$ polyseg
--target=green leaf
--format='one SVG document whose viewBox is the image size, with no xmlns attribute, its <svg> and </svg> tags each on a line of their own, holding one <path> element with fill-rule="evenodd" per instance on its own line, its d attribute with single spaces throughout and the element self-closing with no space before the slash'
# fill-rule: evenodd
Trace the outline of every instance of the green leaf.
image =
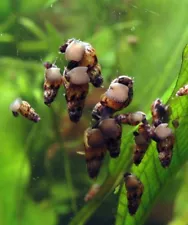
<svg viewBox="0 0 188 225">
<path fill-rule="evenodd" d="M 41 1 L 35 0 L 31 0 L 33 1 L 27 0 L 20 0 L 19 3 L 20 4 L 19 11 L 23 14 L 27 15 L 30 14 L 34 14 L 36 17 L 36 13 L 41 11 L 45 8 L 46 2 L 46 0 L 39 0 Z"/>
<path fill-rule="evenodd" d="M 46 35 L 45 34 L 40 27 L 36 25 L 33 21 L 27 18 L 23 17 L 21 17 L 20 20 L 20 24 L 24 26 L 26 28 L 37 37 L 41 40 L 45 40 L 46 39 Z"/>
<path fill-rule="evenodd" d="M 183 171 L 182 176 L 184 177 L 181 177 L 184 182 L 182 184 L 175 201 L 174 213 L 174 217 L 172 221 L 168 224 L 171 225 L 182 225 L 186 224 L 187 220 L 188 208 L 188 196 L 187 192 L 188 182 L 188 166 L 186 165 Z"/>
<path fill-rule="evenodd" d="M 38 204 L 33 203 L 31 200 L 27 199 L 27 201 L 25 205 L 24 206 L 24 217 L 22 218 L 23 222 L 22 224 L 33 225 L 38 225 L 40 220 L 41 225 L 42 224 L 49 225 L 53 225 L 57 224 L 55 213 L 52 209 L 52 207 L 49 203 L 48 201 L 43 201 L 42 203 Z"/>
<path fill-rule="evenodd" d="M 141 22 L 137 20 L 133 20 L 131 21 L 121 22 L 114 25 L 114 29 L 117 30 L 132 29 L 133 30 L 138 26 L 139 26 Z"/>
<path fill-rule="evenodd" d="M 16 16 L 14 15 L 10 15 L 4 22 L 0 24 L 0 31 L 3 32 L 8 30 L 15 22 Z M 0 7 L 2 10 L 1 6 Z"/>
<path fill-rule="evenodd" d="M 16 88 L 10 83 L 5 82 L 1 81 L 2 86 L 0 91 L 1 99 L 1 103 L 3 107 L 1 107 L 1 113 L 0 128 L 1 126 L 0 135 L 1 142 L 0 153 L 1 157 L 0 158 L 0 190 L 0 224 L 9 225 L 16 225 L 15 220 L 16 215 L 17 217 L 17 210 L 18 202 L 21 196 L 25 191 L 26 184 L 28 183 L 30 171 L 28 161 L 25 157 L 24 149 L 25 143 L 22 138 L 24 130 L 18 129 L 18 127 L 21 127 L 21 122 L 18 118 L 14 118 L 9 108 L 10 103 L 18 96 L 18 92 Z"/>
<path fill-rule="evenodd" d="M 35 74 L 38 70 L 39 72 L 39 67 L 41 70 L 42 73 L 43 71 L 43 67 L 41 66 L 42 62 L 34 61 L 35 60 L 31 61 L 33 60 L 28 61 L 24 61 L 20 59 L 16 58 L 5 57 L 1 57 L 0 60 L 0 62 L 1 66 L 7 69 L 15 70 L 16 71 L 21 69 L 30 70 L 34 71 Z"/>
<path fill-rule="evenodd" d="M 30 166 L 26 155 L 33 145 L 40 142 L 38 138 L 41 129 L 39 124 L 35 124 L 22 117 L 21 115 L 16 118 L 14 117 L 9 109 L 9 106 L 14 99 L 20 96 L 20 90 L 24 88 L 25 84 L 22 78 L 22 75 L 27 76 L 26 71 L 18 70 L 15 65 L 22 66 L 19 60 L 9 60 L 14 63 L 10 65 L 15 67 L 13 72 L 4 69 L 4 77 L 0 77 L 1 85 L 0 93 L 2 108 L 1 106 L 0 135 L 1 142 L 0 155 L 1 153 L 0 162 L 0 203 L 0 224 L 7 225 L 19 225 L 23 224 L 34 225 L 38 225 L 39 220 L 41 224 L 54 225 L 56 224 L 56 216 L 49 203 L 46 201 L 41 204 L 36 204 L 29 199 L 26 199 L 26 188 L 29 182 L 30 176 Z M 15 82 L 16 78 L 10 77 L 9 73 L 16 72 L 18 76 L 19 84 L 18 86 Z"/>
<path fill-rule="evenodd" d="M 11 10 L 11 1 L 1 1 L 0 4 L 0 18 L 3 19 L 10 14 Z"/>
<path fill-rule="evenodd" d="M 29 52 L 37 52 L 46 51 L 48 48 L 48 46 L 46 42 L 44 41 L 24 41 L 20 43 L 19 43 L 17 47 L 20 51 Z"/>
<path fill-rule="evenodd" d="M 47 37 L 49 52 L 57 52 L 61 43 L 63 39 L 63 37 L 51 23 L 47 21 L 46 23 L 45 21 L 45 25 L 47 33 Z"/>
<path fill-rule="evenodd" d="M 0 36 L 0 42 L 13 42 L 14 41 L 14 37 L 12 35 L 5 33 L 1 33 Z"/>
<path fill-rule="evenodd" d="M 45 8 L 52 7 L 53 7 L 53 5 L 58 1 L 56 0 L 50 0 L 46 1 L 46 2 L 44 6 Z"/>
<path fill-rule="evenodd" d="M 188 119 L 186 115 L 188 115 L 188 100 L 187 96 L 179 97 L 174 97 L 178 89 L 187 83 L 188 79 L 188 44 L 184 51 L 183 56 L 183 60 L 180 72 L 179 77 L 174 90 L 168 102 L 172 108 L 172 113 L 171 120 L 178 119 L 180 124 L 175 132 L 176 142 L 173 151 L 173 156 L 171 164 L 167 169 L 162 168 L 159 161 L 158 156 L 156 149 L 156 146 L 153 142 L 148 150 L 141 164 L 137 168 L 134 164 L 131 168 L 131 171 L 138 176 L 141 180 L 145 187 L 144 192 L 140 206 L 135 216 L 130 216 L 127 209 L 127 202 L 125 189 L 123 184 L 119 200 L 118 209 L 116 220 L 116 225 L 126 225 L 124 224 L 134 225 L 138 224 L 138 220 L 140 225 L 143 224 L 153 205 L 157 197 L 165 186 L 176 173 L 188 159 L 188 140 L 186 135 L 188 132 Z M 169 93 L 169 91 L 166 92 Z"/>
</svg>

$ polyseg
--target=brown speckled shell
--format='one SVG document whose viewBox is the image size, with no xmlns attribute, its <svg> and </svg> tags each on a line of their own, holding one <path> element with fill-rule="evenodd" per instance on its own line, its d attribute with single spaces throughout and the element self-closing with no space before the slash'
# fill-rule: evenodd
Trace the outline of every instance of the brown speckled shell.
<svg viewBox="0 0 188 225">
<path fill-rule="evenodd" d="M 70 120 L 73 122 L 78 122 L 80 119 L 81 118 L 83 109 L 85 104 L 85 100 L 87 96 L 89 88 L 89 84 L 79 85 L 72 84 L 70 83 L 64 78 L 65 96 L 67 102 L 67 106 L 69 114 Z"/>
<path fill-rule="evenodd" d="M 157 144 L 157 148 L 159 155 L 159 159 L 161 163 L 161 165 L 165 168 L 169 166 L 170 165 L 173 153 L 173 149 L 175 141 L 175 137 L 173 133 L 172 135 L 163 140 L 158 141 Z"/>
<path fill-rule="evenodd" d="M 32 121 L 34 122 L 38 122 L 40 119 L 39 115 L 35 112 L 35 110 L 31 107 L 29 103 L 25 101 L 22 101 L 22 102 L 19 109 L 20 114 Z"/>
<path fill-rule="evenodd" d="M 135 139 L 135 143 L 133 155 L 133 162 L 136 164 L 134 165 L 139 165 L 141 162 L 151 142 L 151 139 L 148 133 L 147 128 L 144 124 L 140 124 L 138 128 L 138 132 L 136 132 L 134 139 Z M 139 140 L 140 139 L 143 141 L 139 142 Z"/>
<path fill-rule="evenodd" d="M 124 178 L 125 186 L 127 191 L 128 209 L 130 214 L 133 215 L 136 213 L 141 202 L 141 198 L 143 194 L 144 190 L 144 186 L 141 182 L 135 175 L 126 173 L 128 174 L 126 174 L 125 173 Z"/>
<path fill-rule="evenodd" d="M 151 107 L 152 119 L 152 123 L 156 126 L 157 126 L 161 123 L 167 123 L 169 122 L 169 118 L 171 113 L 171 108 L 168 106 L 164 105 L 160 99 L 156 99 L 152 104 Z"/>
<path fill-rule="evenodd" d="M 64 79 L 59 80 L 61 81 L 51 82 L 45 79 L 43 88 L 44 90 L 44 103 L 49 106 L 55 99 L 57 95 L 59 89 L 62 84 L 63 80 Z"/>
<path fill-rule="evenodd" d="M 93 133 L 93 129 L 92 128 L 88 128 L 84 133 L 84 139 L 85 153 L 87 169 L 88 173 L 91 179 L 92 178 L 98 177 L 97 176 L 100 170 L 100 168 L 102 164 L 106 151 L 105 143 L 100 141 L 100 143 L 99 144 L 95 146 L 96 145 L 91 146 L 89 145 L 88 140 L 92 138 L 90 137 L 93 135 L 95 135 L 95 133 Z M 102 134 L 101 132 L 101 136 L 100 140 L 102 138 Z M 99 129 L 94 129 L 97 130 Z"/>
</svg>

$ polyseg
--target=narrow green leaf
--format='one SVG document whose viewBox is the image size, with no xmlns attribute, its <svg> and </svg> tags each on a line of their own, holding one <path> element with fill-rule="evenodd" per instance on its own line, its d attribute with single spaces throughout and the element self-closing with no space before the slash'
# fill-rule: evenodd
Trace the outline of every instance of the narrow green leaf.
<svg viewBox="0 0 188 225">
<path fill-rule="evenodd" d="M 8 30 L 15 22 L 16 16 L 14 15 L 10 15 L 4 22 L 0 24 L 0 31 L 3 32 Z M 1 6 L 0 8 L 2 9 Z"/>
<path fill-rule="evenodd" d="M 20 20 L 20 24 L 21 24 L 26 28 L 37 37 L 41 40 L 45 40 L 46 39 L 46 35 L 45 34 L 40 27 L 36 25 L 33 21 L 27 18 L 23 17 L 21 17 Z"/>
<path fill-rule="evenodd" d="M 49 0 L 47 1 L 46 2 L 44 6 L 44 8 L 46 8 L 51 7 L 52 9 L 53 5 L 54 4 L 58 1 L 56 0 Z"/>
<path fill-rule="evenodd" d="M 181 178 L 183 181 L 181 185 L 181 187 L 179 191 L 175 200 L 174 214 L 173 219 L 168 225 L 182 225 L 186 224 L 187 220 L 188 210 L 188 196 L 187 192 L 188 182 L 188 166 L 186 165 L 183 171 L 181 171 L 182 178 L 181 176 Z"/>
<path fill-rule="evenodd" d="M 51 22 L 46 21 L 45 24 L 46 29 L 47 33 L 47 37 L 49 52 L 57 52 L 60 45 L 63 39 L 62 35 L 61 35 L 53 25 L 54 24 L 49 23 Z"/>
<path fill-rule="evenodd" d="M 132 172 L 140 178 L 143 183 L 145 188 L 141 204 L 135 216 L 130 216 L 128 212 L 126 195 L 124 186 L 123 184 L 119 200 L 118 209 L 116 220 L 116 225 L 126 225 L 124 224 L 134 225 L 138 224 L 138 220 L 140 225 L 143 224 L 153 205 L 157 197 L 162 189 L 174 175 L 182 166 L 188 159 L 188 141 L 187 137 L 188 129 L 188 119 L 186 115 L 188 115 L 188 100 L 187 96 L 179 97 L 175 97 L 177 90 L 188 82 L 188 44 L 184 51 L 183 56 L 183 60 L 180 72 L 178 81 L 172 94 L 168 102 L 172 108 L 172 112 L 171 120 L 178 118 L 180 124 L 175 133 L 176 139 L 176 143 L 173 150 L 173 156 L 171 164 L 169 168 L 165 169 L 161 167 L 156 149 L 156 146 L 153 142 L 148 150 L 141 164 L 137 167 L 133 165 L 131 168 Z"/>
<path fill-rule="evenodd" d="M 9 225 L 16 225 L 16 219 L 18 201 L 20 197 L 25 191 L 26 184 L 28 183 L 30 171 L 28 161 L 25 156 L 24 149 L 24 145 L 22 140 L 22 136 L 24 131 L 18 128 L 19 125 L 21 128 L 21 122 L 13 117 L 11 112 L 9 108 L 10 103 L 18 96 L 18 92 L 16 88 L 9 82 L 5 82 L 2 78 L 1 83 L 1 88 L 0 92 L 1 98 L 1 103 L 3 107 L 1 107 L 1 113 L 0 128 L 1 126 L 0 135 L 1 139 L 0 158 L 0 166 L 1 164 L 0 173 L 0 224 Z"/>
<path fill-rule="evenodd" d="M 131 21 L 121 22 L 114 25 L 114 29 L 117 30 L 132 29 L 133 30 L 138 26 L 142 23 L 141 22 L 137 20 L 133 20 Z"/>
<path fill-rule="evenodd" d="M 53 225 L 57 224 L 55 213 L 48 201 L 43 201 L 42 203 L 38 204 L 32 202 L 31 200 L 27 199 L 27 201 L 25 205 L 24 206 L 24 216 L 22 219 L 22 224 L 33 225 L 38 225 L 39 223 L 47 225 Z"/>
<path fill-rule="evenodd" d="M 19 3 L 20 4 L 19 8 L 19 12 L 23 15 L 23 14 L 26 15 L 36 15 L 36 13 L 42 11 L 44 9 L 46 2 L 46 0 L 39 0 L 41 1 L 35 0 L 31 0 L 33 1 L 27 0 L 20 0 Z"/>
<path fill-rule="evenodd" d="M 0 4 L 0 17 L 1 19 L 4 18 L 10 14 L 11 10 L 11 2 L 9 1 L 1 1 Z"/>
<path fill-rule="evenodd" d="M 0 63 L 2 67 L 4 67 L 16 70 L 19 69 L 24 69 L 29 70 L 27 69 L 31 70 L 35 71 L 35 72 L 39 70 L 40 67 L 42 62 L 34 61 L 35 60 L 31 61 L 33 60 L 28 61 L 24 61 L 17 58 L 4 57 L 0 57 Z"/>
<path fill-rule="evenodd" d="M 37 52 L 46 51 L 48 48 L 48 46 L 46 42 L 44 41 L 24 41 L 20 43 L 19 43 L 17 47 L 18 49 L 18 50 L 26 52 Z"/>
<path fill-rule="evenodd" d="M 8 43 L 14 41 L 14 37 L 12 35 L 5 33 L 0 33 L 0 42 L 2 42 L 6 43 L 7 42 Z"/>
</svg>

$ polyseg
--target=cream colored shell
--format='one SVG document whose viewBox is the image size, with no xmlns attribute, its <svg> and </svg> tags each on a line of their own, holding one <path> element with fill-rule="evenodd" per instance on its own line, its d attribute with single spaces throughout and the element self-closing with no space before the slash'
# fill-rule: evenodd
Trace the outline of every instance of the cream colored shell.
<svg viewBox="0 0 188 225">
<path fill-rule="evenodd" d="M 83 57 L 85 51 L 85 47 L 83 43 L 82 42 L 77 40 L 73 40 L 68 46 L 65 52 L 65 57 L 67 61 L 77 61 L 77 62 L 81 60 Z"/>
<path fill-rule="evenodd" d="M 22 102 L 21 98 L 17 98 L 10 106 L 10 110 L 14 112 L 17 112 L 19 109 Z"/>
<path fill-rule="evenodd" d="M 168 137 L 172 134 L 172 130 L 169 128 L 167 123 L 163 123 L 161 124 L 155 128 L 155 133 L 158 138 L 162 140 Z"/>
<path fill-rule="evenodd" d="M 118 83 L 112 83 L 109 87 L 109 88 L 106 93 L 106 96 L 109 98 L 114 100 L 118 102 L 125 102 L 128 98 L 128 96 L 129 88 L 125 85 Z"/>
<path fill-rule="evenodd" d="M 50 68 L 46 70 L 46 74 L 45 75 L 47 80 L 51 81 L 51 82 L 60 80 L 61 78 L 60 68 L 53 67 L 51 68 Z"/>
<path fill-rule="evenodd" d="M 73 84 L 80 85 L 84 84 L 89 83 L 90 80 L 88 75 L 87 73 L 87 69 L 89 68 L 85 67 L 77 67 L 73 69 L 68 72 L 67 72 L 66 76 L 69 78 L 69 82 Z"/>
<path fill-rule="evenodd" d="M 146 115 L 142 112 L 141 111 L 137 111 L 137 112 L 131 114 L 132 120 L 138 122 L 142 122 L 146 117 Z"/>
</svg>

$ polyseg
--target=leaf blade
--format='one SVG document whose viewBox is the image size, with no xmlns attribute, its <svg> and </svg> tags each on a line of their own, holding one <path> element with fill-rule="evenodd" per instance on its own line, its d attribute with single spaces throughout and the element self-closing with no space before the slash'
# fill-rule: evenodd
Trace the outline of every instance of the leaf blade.
<svg viewBox="0 0 188 225">
<path fill-rule="evenodd" d="M 121 191 L 117 213 L 116 225 L 122 225 L 127 224 L 132 225 L 136 225 L 139 220 L 139 224 L 143 224 L 149 213 L 151 208 L 160 192 L 160 191 L 170 179 L 181 167 L 188 159 L 188 150 L 187 152 L 188 141 L 185 137 L 185 134 L 188 133 L 188 129 L 187 125 L 188 123 L 188 119 L 184 116 L 188 114 L 188 108 L 184 107 L 188 104 L 188 98 L 184 97 L 174 98 L 175 95 L 178 89 L 185 84 L 188 80 L 188 45 L 184 48 L 182 63 L 178 81 L 170 99 L 169 98 L 168 104 L 170 104 L 173 112 L 172 116 L 172 120 L 177 118 L 181 118 L 179 121 L 180 124 L 176 133 L 176 143 L 174 148 L 174 152 L 171 164 L 169 168 L 165 169 L 161 167 L 157 154 L 156 147 L 153 143 L 150 147 L 141 164 L 139 167 L 132 165 L 131 169 L 141 180 L 144 183 L 145 189 L 142 199 L 142 202 L 138 211 L 134 217 L 129 215 L 127 211 L 127 203 L 125 189 L 123 186 Z M 181 151 L 179 150 L 181 145 Z M 152 160 L 150 159 L 152 156 Z"/>
</svg>

